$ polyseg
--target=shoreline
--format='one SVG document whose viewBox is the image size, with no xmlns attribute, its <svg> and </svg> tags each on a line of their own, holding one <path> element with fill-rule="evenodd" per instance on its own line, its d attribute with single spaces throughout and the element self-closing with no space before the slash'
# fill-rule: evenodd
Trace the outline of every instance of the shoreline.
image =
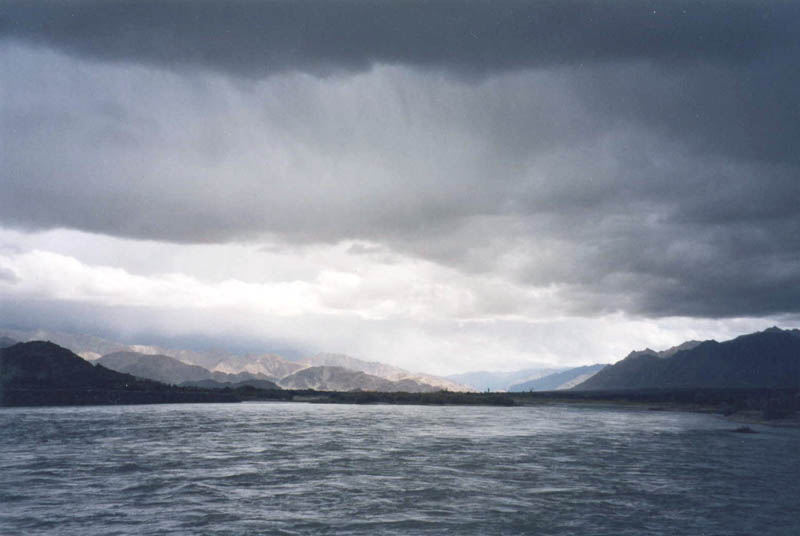
<svg viewBox="0 0 800 536">
<path fill-rule="evenodd" d="M 20 390 L 10 397 L 11 392 L 0 393 L 0 407 L 140 404 L 144 403 L 275 402 L 293 402 L 315 404 L 371 404 L 441 406 L 491 406 L 514 407 L 560 405 L 578 407 L 702 413 L 716 415 L 732 423 L 788 427 L 800 427 L 800 389 L 695 389 L 608 391 L 600 392 L 574 391 L 550 391 L 513 393 L 499 392 L 458 392 L 442 391 L 422 393 L 357 391 L 266 390 L 247 388 L 213 390 L 184 388 L 177 393 L 119 392 L 113 393 L 100 391 Z"/>
</svg>

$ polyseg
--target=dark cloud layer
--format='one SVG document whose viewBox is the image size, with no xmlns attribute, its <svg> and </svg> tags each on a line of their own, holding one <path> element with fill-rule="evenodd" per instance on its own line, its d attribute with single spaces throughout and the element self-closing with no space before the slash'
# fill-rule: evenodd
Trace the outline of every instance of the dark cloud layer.
<svg viewBox="0 0 800 536">
<path fill-rule="evenodd" d="M 617 311 L 648 315 L 741 316 L 800 312 L 800 36 L 800 4 L 789 2 L 436 2 L 258 3 L 196 2 L 5 2 L 0 13 L 7 100 L 0 104 L 0 131 L 4 146 L 0 224 L 29 229 L 64 227 L 120 236 L 193 243 L 256 239 L 265 233 L 293 244 L 358 239 L 474 273 L 487 273 L 535 287 L 558 286 L 568 309 L 578 314 Z"/>
<path fill-rule="evenodd" d="M 179 68 L 195 66 L 251 77 L 287 70 L 300 70 L 324 74 L 341 70 L 362 70 L 374 63 L 410 64 L 480 75 L 507 69 L 550 66 L 555 64 L 643 58 L 670 62 L 702 59 L 732 63 L 742 63 L 758 55 L 797 45 L 796 21 L 800 6 L 793 2 L 581 1 L 562 0 L 489 2 L 485 1 L 300 1 L 254 2 L 247 0 L 224 2 L 204 0 L 182 1 L 4 1 L 0 29 L 4 35 L 54 46 L 91 57 L 115 61 L 135 61 Z"/>
</svg>

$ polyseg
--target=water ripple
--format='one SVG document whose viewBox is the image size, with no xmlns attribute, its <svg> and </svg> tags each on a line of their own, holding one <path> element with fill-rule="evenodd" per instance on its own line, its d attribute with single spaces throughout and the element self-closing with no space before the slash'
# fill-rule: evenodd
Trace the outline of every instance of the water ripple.
<svg viewBox="0 0 800 536">
<path fill-rule="evenodd" d="M 559 407 L 517 408 L 354 406 L 254 403 L 233 405 L 191 405 L 0 409 L 0 534 L 160 535 L 165 534 L 379 534 L 698 535 L 800 535 L 800 522 L 795 514 L 800 490 L 800 460 L 796 450 L 800 431 L 763 428 L 759 435 L 730 434 L 730 424 L 708 415 Z"/>
</svg>

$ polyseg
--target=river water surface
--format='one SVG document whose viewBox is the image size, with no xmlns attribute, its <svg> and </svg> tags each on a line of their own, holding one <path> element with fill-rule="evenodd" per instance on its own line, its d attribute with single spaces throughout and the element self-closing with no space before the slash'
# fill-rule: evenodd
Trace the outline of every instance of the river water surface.
<svg viewBox="0 0 800 536">
<path fill-rule="evenodd" d="M 0 409 L 0 534 L 150 535 L 175 534 L 413 534 L 496 535 L 511 534 L 562 535 L 800 535 L 800 430 L 757 427 L 759 434 L 736 434 L 732 424 L 710 415 L 552 406 L 515 408 L 321 405 L 282 403 L 247 403 L 243 404 L 126 406 Z"/>
</svg>

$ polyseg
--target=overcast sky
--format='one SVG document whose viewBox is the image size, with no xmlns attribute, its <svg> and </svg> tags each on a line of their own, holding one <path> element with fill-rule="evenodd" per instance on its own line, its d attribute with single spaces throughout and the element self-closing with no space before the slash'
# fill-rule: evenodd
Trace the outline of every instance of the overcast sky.
<svg viewBox="0 0 800 536">
<path fill-rule="evenodd" d="M 338 352 L 431 373 L 617 361 L 633 349 L 662 349 L 694 337 L 722 339 L 774 325 L 797 328 L 800 309 L 800 4 L 795 2 L 563 1 L 517 2 L 126 2 L 0 2 L 0 325 L 75 330 L 144 342 L 171 339 L 235 348 Z"/>
</svg>

